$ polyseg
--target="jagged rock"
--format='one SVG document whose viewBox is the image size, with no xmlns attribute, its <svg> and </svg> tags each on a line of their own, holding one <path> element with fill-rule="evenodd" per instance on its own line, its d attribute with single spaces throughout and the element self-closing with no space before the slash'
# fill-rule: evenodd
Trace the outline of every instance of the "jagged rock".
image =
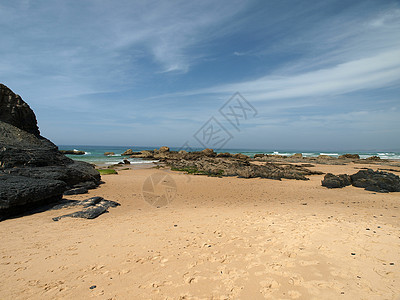
<svg viewBox="0 0 400 300">
<path fill-rule="evenodd" d="M 378 171 L 374 171 L 371 169 L 366 170 L 361 170 L 355 174 L 350 176 L 352 181 L 353 186 L 364 188 L 369 191 L 382 192 L 380 193 L 395 192 L 400 192 L 400 177 L 392 173 Z"/>
<path fill-rule="evenodd" d="M 161 152 L 169 152 L 170 150 L 170 148 L 165 146 L 161 146 L 163 147 L 160 147 L 158 151 Z"/>
<path fill-rule="evenodd" d="M 254 159 L 260 158 L 264 158 L 265 154 L 255 154 L 254 157 Z"/>
<path fill-rule="evenodd" d="M 345 155 L 341 155 L 337 158 L 342 159 L 360 159 L 359 155 L 357 154 L 343 154 Z"/>
<path fill-rule="evenodd" d="M 116 154 L 113 152 L 105 152 L 104 155 L 107 156 L 111 156 Z"/>
<path fill-rule="evenodd" d="M 133 154 L 133 150 L 132 149 L 128 149 L 123 153 L 120 155 L 125 156 L 132 155 Z"/>
<path fill-rule="evenodd" d="M 129 160 L 124 159 L 123 162 L 123 164 L 130 165 L 131 164 Z"/>
<path fill-rule="evenodd" d="M 19 95 L 17 95 L 10 89 L 4 85 L 0 83 L 0 120 L 39 137 L 40 133 L 37 125 L 37 121 L 34 113 L 27 103 L 23 101 Z"/>
<path fill-rule="evenodd" d="M 97 186 L 100 182 L 100 175 L 90 163 L 74 161 L 60 153 L 56 145 L 39 134 L 36 123 L 36 118 L 33 112 L 25 102 L 3 85 L 0 85 L 0 172 L 3 182 L 1 190 L 2 195 L 7 195 L 12 201 L 7 200 L 0 210 L 0 214 L 8 215 L 15 211 L 21 212 L 24 208 L 33 208 L 43 202 L 61 198 L 64 191 L 71 188 L 80 183 L 91 182 Z M 30 183 L 29 187 L 24 182 Z"/>
<path fill-rule="evenodd" d="M 58 221 L 63 218 L 68 217 L 78 218 L 93 219 L 106 212 L 108 212 L 108 208 L 120 206 L 120 204 L 114 201 L 106 200 L 101 197 L 93 197 L 86 200 L 80 201 L 65 201 L 62 203 L 53 207 L 53 209 L 60 209 L 70 207 L 78 206 L 82 206 L 86 209 L 72 213 L 53 218 L 53 221 Z"/>
<path fill-rule="evenodd" d="M 349 175 L 345 174 L 336 175 L 329 173 L 327 173 L 322 181 L 322 186 L 324 186 L 328 188 L 343 188 L 343 187 L 351 185 L 351 179 Z"/>
<path fill-rule="evenodd" d="M 2 174 L 0 177 L 0 220 L 9 216 L 24 212 L 32 208 L 48 203 L 61 200 L 64 190 L 67 188 L 65 182 L 57 180 L 41 179 L 29 178 L 29 177 L 6 175 Z"/>
<path fill-rule="evenodd" d="M 291 156 L 289 157 L 291 158 L 302 159 L 303 157 L 302 153 L 297 153 Z"/>
<path fill-rule="evenodd" d="M 66 155 L 84 155 L 85 153 L 84 151 L 74 150 L 59 150 L 60 153 Z"/>
</svg>

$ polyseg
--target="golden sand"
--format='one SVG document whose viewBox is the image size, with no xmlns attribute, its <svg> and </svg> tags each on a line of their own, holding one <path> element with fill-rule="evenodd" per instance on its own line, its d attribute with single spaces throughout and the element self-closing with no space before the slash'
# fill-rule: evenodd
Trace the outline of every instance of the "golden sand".
<svg viewBox="0 0 400 300">
<path fill-rule="evenodd" d="M 52 218 L 78 209 L 53 210 L 0 222 L 0 299 L 265 299 L 397 299 L 400 295 L 400 193 L 380 194 L 353 187 L 330 190 L 321 186 L 322 175 L 310 176 L 310 181 L 226 178 L 185 175 L 181 173 L 154 169 L 121 170 L 118 175 L 102 176 L 105 183 L 88 195 L 68 196 L 68 199 L 85 199 L 91 196 L 99 196 L 122 203 L 120 207 L 110 208 L 110 212 L 92 220 L 65 218 L 55 223 Z M 176 187 L 168 192 L 173 198 L 167 206 L 156 208 L 144 200 L 142 193 L 143 184 L 150 175 L 160 172 L 171 176 Z M 314 169 L 325 172 L 354 174 L 363 165 L 330 166 L 318 165 Z"/>
</svg>

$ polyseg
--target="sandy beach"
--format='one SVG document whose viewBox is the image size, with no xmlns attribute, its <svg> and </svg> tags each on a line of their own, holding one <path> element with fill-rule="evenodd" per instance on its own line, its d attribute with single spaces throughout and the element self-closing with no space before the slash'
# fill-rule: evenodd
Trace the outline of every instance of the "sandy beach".
<svg viewBox="0 0 400 300">
<path fill-rule="evenodd" d="M 51 218 L 71 212 L 75 209 L 52 210 L 0 222 L 0 299 L 7 299 L 265 299 L 398 299 L 400 292 L 399 282 L 400 224 L 400 193 L 379 194 L 351 186 L 340 189 L 328 189 L 321 186 L 322 175 L 311 175 L 309 181 L 292 180 L 248 179 L 229 177 L 221 178 L 189 175 L 164 169 L 134 169 L 119 171 L 118 175 L 103 176 L 104 184 L 85 195 L 69 196 L 64 198 L 77 200 L 98 196 L 118 202 L 122 205 L 93 220 L 65 218 L 55 223 Z M 176 187 L 167 206 L 157 207 L 146 202 L 142 194 L 143 183 L 157 172 L 171 177 Z M 325 172 L 354 174 L 362 167 L 377 169 L 377 165 L 350 164 L 346 165 L 317 165 L 311 169 Z"/>
</svg>

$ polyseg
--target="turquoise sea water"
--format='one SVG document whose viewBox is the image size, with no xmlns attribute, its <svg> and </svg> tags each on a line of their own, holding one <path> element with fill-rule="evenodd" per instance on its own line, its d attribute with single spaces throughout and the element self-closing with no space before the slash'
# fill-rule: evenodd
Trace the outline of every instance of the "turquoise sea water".
<svg viewBox="0 0 400 300">
<path fill-rule="evenodd" d="M 133 164 L 151 163 L 154 161 L 135 158 L 120 157 L 122 153 L 129 148 L 134 151 L 153 150 L 154 147 L 117 146 L 93 146 L 71 145 L 59 145 L 59 150 L 70 150 L 77 149 L 75 150 L 85 151 L 86 155 L 66 155 L 73 159 L 85 161 L 99 165 L 111 165 L 122 161 L 122 159 L 128 159 Z M 258 153 L 271 154 L 276 154 L 289 156 L 297 153 L 301 153 L 306 157 L 315 157 L 319 155 L 329 155 L 333 157 L 337 157 L 340 155 L 347 153 L 355 153 L 359 154 L 361 158 L 366 158 L 372 156 L 378 156 L 383 159 L 400 159 L 400 152 L 394 152 L 380 151 L 372 152 L 364 151 L 336 152 L 306 151 L 302 150 L 294 151 L 288 151 L 264 149 L 222 149 L 216 152 L 242 153 L 251 157 Z M 104 152 L 114 152 L 115 156 L 104 156 Z M 171 147 L 171 150 L 181 150 L 178 148 Z M 203 149 L 194 148 L 193 151 L 199 151 Z"/>
</svg>

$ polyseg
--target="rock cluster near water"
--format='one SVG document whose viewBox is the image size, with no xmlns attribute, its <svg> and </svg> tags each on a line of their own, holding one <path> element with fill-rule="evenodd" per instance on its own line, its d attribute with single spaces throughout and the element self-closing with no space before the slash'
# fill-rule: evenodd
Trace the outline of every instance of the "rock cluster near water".
<svg viewBox="0 0 400 300">
<path fill-rule="evenodd" d="M 322 180 L 322 186 L 329 188 L 340 188 L 351 185 L 362 188 L 369 191 L 373 191 L 382 193 L 393 192 L 400 192 L 400 177 L 392 173 L 385 172 L 379 171 L 374 171 L 371 169 L 366 170 L 361 170 L 355 174 L 351 175 L 350 176 L 346 174 L 334 175 L 329 173 L 325 175 L 324 180 Z"/>
<path fill-rule="evenodd" d="M 28 104 L 4 85 L 0 84 L 0 219 L 16 213 L 22 213 L 39 205 L 60 200 L 64 192 L 70 189 L 85 187 L 86 188 L 95 188 L 100 182 L 100 175 L 90 163 L 74 161 L 59 152 L 57 146 L 47 139 L 41 136 L 37 124 L 35 115 Z"/>
<path fill-rule="evenodd" d="M 188 173 L 198 175 L 221 176 L 237 176 L 243 178 L 265 178 L 281 180 L 282 178 L 304 180 L 308 180 L 307 175 L 322 174 L 321 172 L 312 171 L 300 165 L 266 163 L 256 164 L 252 163 L 250 157 L 240 153 L 236 154 L 224 153 L 215 153 L 213 149 L 205 149 L 201 151 L 189 152 L 183 150 L 179 151 L 172 151 L 167 147 L 161 147 L 160 149 L 150 150 L 145 150 L 130 156 L 130 157 L 151 159 L 155 159 L 171 167 L 172 170 L 180 171 L 184 171 Z"/>
</svg>

